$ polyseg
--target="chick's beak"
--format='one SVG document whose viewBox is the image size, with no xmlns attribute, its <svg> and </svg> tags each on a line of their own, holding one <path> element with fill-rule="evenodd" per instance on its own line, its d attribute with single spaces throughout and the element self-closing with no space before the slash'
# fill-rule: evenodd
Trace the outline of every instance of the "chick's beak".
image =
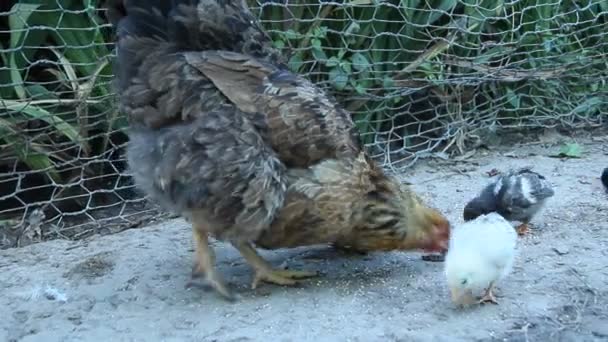
<svg viewBox="0 0 608 342">
<path fill-rule="evenodd" d="M 475 302 L 474 297 L 472 294 L 472 291 L 468 290 L 463 291 L 459 289 L 455 288 L 450 288 L 451 296 L 453 302 L 458 305 L 470 305 L 474 303 Z"/>
</svg>

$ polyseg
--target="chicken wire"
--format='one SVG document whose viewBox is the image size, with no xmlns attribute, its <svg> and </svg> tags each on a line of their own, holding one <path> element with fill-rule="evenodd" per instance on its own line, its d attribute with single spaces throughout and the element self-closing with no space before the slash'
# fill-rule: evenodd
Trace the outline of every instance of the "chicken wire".
<svg viewBox="0 0 608 342">
<path fill-rule="evenodd" d="M 548 0 L 510 1 L 481 0 L 325 1 L 249 1 L 278 48 L 284 50 L 290 68 L 329 90 L 352 113 L 370 153 L 396 172 L 412 165 L 417 159 L 441 152 L 463 152 L 505 129 L 530 129 L 554 127 L 581 128 L 605 125 L 608 114 L 607 80 L 608 2 L 601 0 L 577 1 Z M 159 215 L 158 208 L 146 202 L 143 196 L 135 190 L 127 172 L 123 152 L 127 122 L 117 110 L 111 72 L 114 37 L 100 4 L 93 0 L 8 2 L 0 3 L 0 97 L 0 246 L 22 245 L 37 239 L 58 237 L 73 238 L 124 229 Z"/>
</svg>

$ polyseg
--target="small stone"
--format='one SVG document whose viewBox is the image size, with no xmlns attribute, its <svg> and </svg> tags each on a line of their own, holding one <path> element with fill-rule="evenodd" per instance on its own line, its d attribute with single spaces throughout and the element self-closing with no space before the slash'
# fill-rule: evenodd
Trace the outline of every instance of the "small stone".
<svg viewBox="0 0 608 342">
<path fill-rule="evenodd" d="M 554 247 L 553 250 L 559 255 L 564 255 L 569 253 L 569 251 L 568 247 L 564 246 L 560 246 L 558 247 Z"/>
<path fill-rule="evenodd" d="M 13 318 L 19 323 L 24 323 L 28 320 L 29 316 L 29 312 L 27 311 L 21 310 L 13 313 Z"/>
</svg>

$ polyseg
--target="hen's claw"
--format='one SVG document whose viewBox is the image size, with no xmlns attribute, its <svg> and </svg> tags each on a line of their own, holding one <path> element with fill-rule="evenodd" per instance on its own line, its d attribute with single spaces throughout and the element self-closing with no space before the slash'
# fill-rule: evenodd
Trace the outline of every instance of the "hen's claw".
<svg viewBox="0 0 608 342">
<path fill-rule="evenodd" d="M 516 230 L 519 236 L 523 236 L 527 234 L 529 230 L 528 224 L 524 223 L 520 225 L 516 228 Z"/>
<path fill-rule="evenodd" d="M 296 279 L 301 279 L 318 276 L 316 272 L 305 271 L 287 270 L 265 269 L 257 269 L 255 273 L 254 279 L 251 286 L 252 289 L 256 289 L 259 283 L 262 281 L 279 285 L 284 286 L 291 286 L 297 284 Z"/>
<path fill-rule="evenodd" d="M 192 279 L 186 284 L 186 288 L 188 288 L 196 286 L 195 279 L 202 278 L 204 283 L 202 285 L 210 287 L 218 293 L 225 299 L 231 302 L 235 301 L 236 297 L 233 293 L 225 284 L 219 275 L 215 271 L 207 272 L 202 271 L 199 266 L 195 264 L 192 271 Z"/>
<path fill-rule="evenodd" d="M 254 270 L 255 274 L 251 287 L 255 290 L 260 281 L 286 286 L 294 285 L 297 283 L 294 279 L 299 279 L 317 276 L 317 272 L 291 270 L 273 269 L 271 265 L 258 254 L 251 244 L 247 243 L 234 244 L 235 246 Z"/>
</svg>

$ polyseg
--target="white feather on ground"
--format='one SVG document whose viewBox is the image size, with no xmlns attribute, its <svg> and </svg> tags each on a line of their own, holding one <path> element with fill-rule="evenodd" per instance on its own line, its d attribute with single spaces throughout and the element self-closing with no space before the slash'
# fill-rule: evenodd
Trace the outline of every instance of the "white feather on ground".
<svg viewBox="0 0 608 342">
<path fill-rule="evenodd" d="M 481 215 L 474 220 L 463 223 L 453 229 L 445 262 L 445 273 L 452 296 L 453 301 L 458 304 L 473 304 L 480 291 L 483 296 L 482 301 L 495 301 L 491 289 L 511 271 L 516 252 L 517 234 L 508 221 L 497 213 L 491 213 L 486 215 Z"/>
</svg>

